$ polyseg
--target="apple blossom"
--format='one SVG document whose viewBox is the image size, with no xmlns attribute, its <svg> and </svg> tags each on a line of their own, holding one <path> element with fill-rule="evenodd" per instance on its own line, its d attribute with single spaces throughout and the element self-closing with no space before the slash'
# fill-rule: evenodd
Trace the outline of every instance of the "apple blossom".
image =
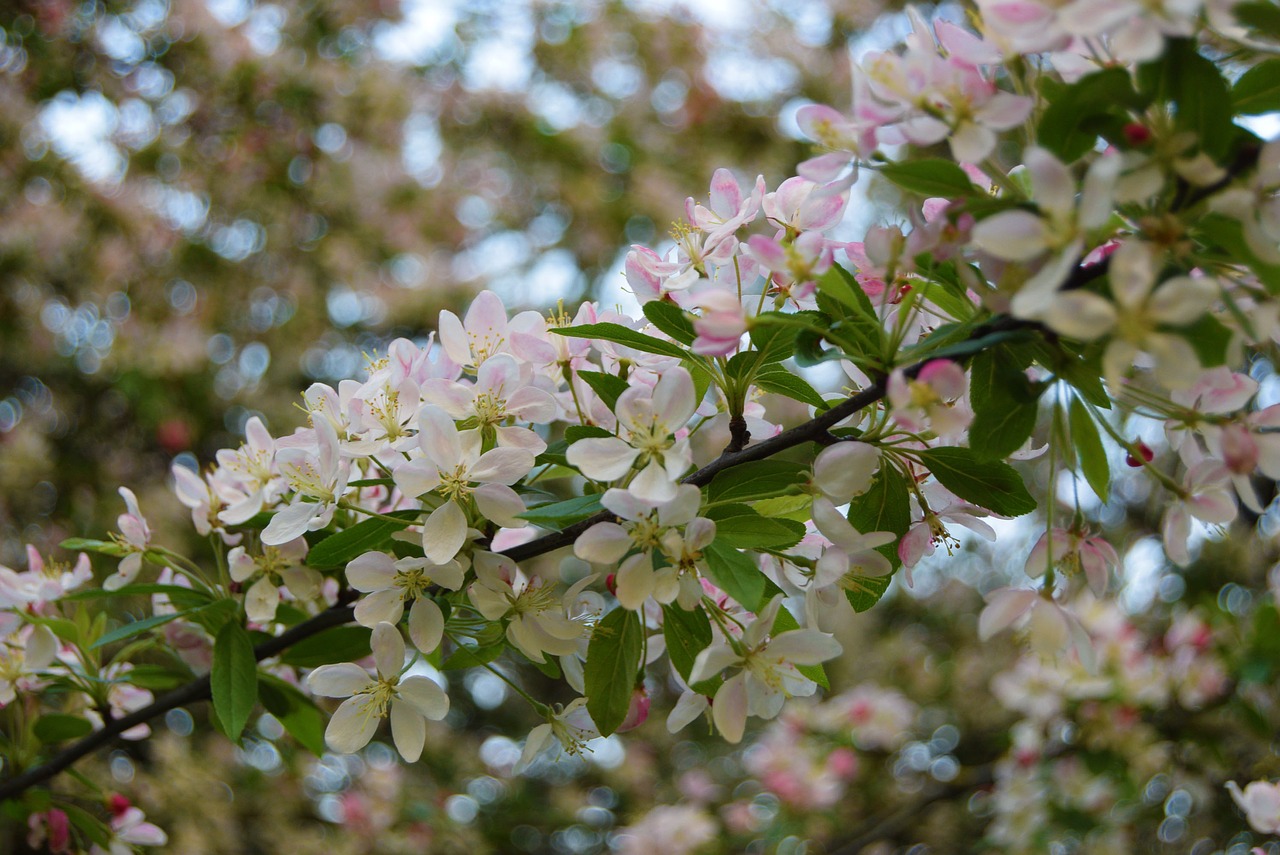
<svg viewBox="0 0 1280 855">
<path fill-rule="evenodd" d="M 425 744 L 426 720 L 440 720 L 448 713 L 449 698 L 436 683 L 427 677 L 416 675 L 401 678 L 405 662 L 405 645 L 399 630 L 390 623 L 382 622 L 373 629 L 372 648 L 377 670 L 376 680 L 360 665 L 346 663 L 320 666 L 310 673 L 306 682 L 312 692 L 323 697 L 346 698 L 332 717 L 325 733 L 326 744 L 335 751 L 348 754 L 356 752 L 368 743 L 383 718 L 390 717 L 393 740 L 398 752 L 409 762 L 417 761 Z"/>
<path fill-rule="evenodd" d="M 455 558 L 469 537 L 468 507 L 473 505 L 485 518 L 509 527 L 519 527 L 525 524 L 517 515 L 525 511 L 523 500 L 509 487 L 527 474 L 534 466 L 534 454 L 525 448 L 499 447 L 484 451 L 481 432 L 477 430 L 459 431 L 454 422 L 442 409 L 428 405 L 420 410 L 418 440 L 423 455 L 400 465 L 394 471 L 396 484 L 406 495 L 416 497 L 430 492 L 443 496 L 445 500 L 430 513 L 422 528 L 422 541 L 426 557 L 437 564 L 444 564 Z"/>
<path fill-rule="evenodd" d="M 524 575 L 508 557 L 480 551 L 475 557 L 476 582 L 467 589 L 472 603 L 485 619 L 491 621 L 506 621 L 506 636 L 509 642 L 534 662 L 543 662 L 545 653 L 560 657 L 576 652 L 579 640 L 587 633 L 587 615 L 571 613 L 579 592 L 595 580 L 596 576 L 588 576 L 576 583 L 564 595 L 558 595 L 551 583 L 539 577 L 530 578 Z"/>
<path fill-rule="evenodd" d="M 962 368 L 950 360 L 934 359 L 925 364 L 915 378 L 907 378 L 902 369 L 896 368 L 890 375 L 887 388 L 887 399 L 891 407 L 894 420 L 905 430 L 918 433 L 929 429 L 939 437 L 950 437 L 964 430 L 972 418 L 969 413 L 955 404 L 967 390 L 967 379 Z"/>
<path fill-rule="evenodd" d="M 717 728 L 729 743 L 741 742 L 748 714 L 770 719 L 778 714 L 786 697 L 813 695 L 818 685 L 799 671 L 796 666 L 815 665 L 839 655 L 842 646 L 833 638 L 816 630 L 798 629 L 770 635 L 783 600 L 780 596 L 771 600 L 744 632 L 742 638 L 733 642 L 717 641 L 698 654 L 690 674 L 690 681 L 695 684 L 716 675 L 727 668 L 737 667 L 739 671 L 721 684 L 712 703 L 712 715 Z"/>
<path fill-rule="evenodd" d="M 657 503 L 675 499 L 678 480 L 690 466 L 692 459 L 687 439 L 675 439 L 674 434 L 684 426 L 697 407 L 692 378 L 686 369 L 678 367 L 663 374 L 652 390 L 632 386 L 619 396 L 616 409 L 619 422 L 619 437 L 581 439 L 569 446 L 566 457 L 588 477 L 599 481 L 615 481 L 621 479 L 638 463 L 641 469 L 626 487 L 639 498 Z"/>
<path fill-rule="evenodd" d="M 447 590 L 457 590 L 462 586 L 464 578 L 462 568 L 455 559 L 438 566 L 423 558 L 406 557 L 396 560 L 384 552 L 366 552 L 346 565 L 345 575 L 353 589 L 368 594 L 356 603 L 354 617 L 362 626 L 373 627 L 384 622 L 396 625 L 402 617 L 406 603 L 410 603 L 408 629 L 410 639 L 420 652 L 428 655 L 439 646 L 444 630 L 444 615 L 429 594 L 435 585 Z"/>
<path fill-rule="evenodd" d="M 276 546 L 263 545 L 261 555 L 250 555 L 244 547 L 235 547 L 228 553 L 227 560 L 232 581 L 242 584 L 253 580 L 245 594 L 245 611 L 251 621 L 265 623 L 274 619 L 280 599 L 279 587 L 283 584 L 296 599 L 310 600 L 319 593 L 321 578 L 319 572 L 303 563 L 308 550 L 306 541 L 299 537 Z"/>
<path fill-rule="evenodd" d="M 1228 781 L 1225 786 L 1240 809 L 1245 812 L 1248 824 L 1261 834 L 1275 835 L 1280 833 L 1280 784 L 1262 780 L 1249 782 L 1242 790 L 1235 781 Z"/>
<path fill-rule="evenodd" d="M 133 582 L 141 570 L 143 557 L 150 544 L 151 533 L 147 521 L 140 511 L 134 492 L 125 487 L 119 487 L 119 493 L 126 505 L 127 511 L 116 519 L 121 533 L 115 540 L 126 552 L 116 572 L 103 581 L 103 588 L 108 591 L 117 590 Z"/>
</svg>

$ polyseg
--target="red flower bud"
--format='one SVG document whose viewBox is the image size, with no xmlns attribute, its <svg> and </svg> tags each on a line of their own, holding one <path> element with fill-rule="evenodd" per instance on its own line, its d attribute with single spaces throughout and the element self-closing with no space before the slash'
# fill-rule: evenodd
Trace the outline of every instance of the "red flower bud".
<svg viewBox="0 0 1280 855">
<path fill-rule="evenodd" d="M 1141 460 L 1134 456 L 1132 451 L 1126 454 L 1126 462 L 1128 466 L 1135 468 L 1143 466 L 1145 462 L 1150 462 L 1154 456 L 1153 450 L 1143 442 L 1139 441 L 1136 444 L 1136 449 L 1141 455 Z"/>
</svg>

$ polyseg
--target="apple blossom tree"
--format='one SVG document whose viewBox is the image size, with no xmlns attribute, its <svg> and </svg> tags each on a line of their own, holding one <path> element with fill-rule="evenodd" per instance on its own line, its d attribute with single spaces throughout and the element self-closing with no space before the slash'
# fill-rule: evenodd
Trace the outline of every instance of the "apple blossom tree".
<svg viewBox="0 0 1280 855">
<path fill-rule="evenodd" d="M 910 12 L 911 32 L 896 49 L 866 54 L 854 68 L 851 111 L 811 104 L 797 118 L 821 150 L 778 185 L 719 169 L 673 227 L 670 252 L 637 246 L 627 256 L 625 278 L 641 309 L 634 317 L 598 303 L 511 314 L 495 293 L 480 293 L 461 316 L 442 310 L 430 338 L 395 340 L 362 377 L 304 391 L 305 425 L 277 437 L 256 419 L 200 473 L 176 465 L 173 490 L 208 547 L 188 556 L 159 541 L 128 487 L 116 533 L 64 542 L 65 559 L 31 553 L 26 571 L 0 570 L 0 700 L 5 723 L 0 800 L 51 851 L 122 851 L 166 840 L 124 796 L 102 797 L 73 764 L 172 709 L 209 699 L 216 728 L 235 741 L 262 709 L 313 752 L 358 753 L 384 728 L 405 763 L 420 759 L 428 730 L 450 712 L 450 674 L 486 668 L 543 720 L 526 738 L 516 772 L 550 752 L 582 753 L 595 738 L 634 729 L 650 715 L 649 680 L 681 688 L 666 728 L 704 727 L 737 744 L 752 720 L 796 715 L 805 725 L 778 739 L 775 756 L 793 755 L 796 732 L 847 760 L 826 709 L 846 709 L 865 747 L 897 745 L 915 713 L 909 701 L 878 690 L 791 706 L 830 688 L 824 664 L 851 655 L 833 635 L 877 605 L 893 580 L 958 549 L 970 535 L 995 541 L 1022 525 L 1038 528 L 1020 582 L 990 592 L 972 630 L 984 644 L 1028 646 L 1004 679 L 1022 719 L 1004 761 L 978 782 L 1006 797 L 988 835 L 995 851 L 1033 848 L 1014 799 L 1020 779 L 1070 754 L 1070 740 L 1047 743 L 1057 703 L 1126 698 L 1133 713 L 1228 706 L 1265 721 L 1275 708 L 1245 700 L 1280 671 L 1274 590 L 1243 637 L 1254 656 L 1210 656 L 1203 623 L 1190 614 L 1154 648 L 1135 645 L 1110 604 L 1122 562 L 1096 512 L 1124 478 L 1144 479 L 1165 498 L 1160 530 L 1166 560 L 1185 567 L 1208 537 L 1266 512 L 1280 468 L 1280 404 L 1264 399 L 1255 370 L 1280 334 L 1280 142 L 1261 135 L 1280 105 L 1277 11 L 1269 3 L 982 3 L 971 22 Z M 865 176 L 877 175 L 900 190 L 903 207 L 856 242 L 833 237 Z M 1280 785 L 1245 774 L 1223 787 L 1258 834 L 1280 830 Z M 534 667 L 569 690 L 569 701 L 538 696 L 497 662 Z M 149 614 L 117 623 L 99 606 L 129 597 L 150 599 Z M 1073 806 L 1075 821 L 1102 828 L 1114 814 Z M 1055 686 L 1047 707 L 1030 699 L 1029 674 Z M 1141 425 L 1162 427 L 1168 454 L 1156 456 Z M 1140 664 L 1155 675 L 1140 687 L 1115 675 Z M 112 572 L 96 587 L 89 553 Z M 1025 479 L 1030 467 L 1048 467 L 1046 483 Z"/>
</svg>

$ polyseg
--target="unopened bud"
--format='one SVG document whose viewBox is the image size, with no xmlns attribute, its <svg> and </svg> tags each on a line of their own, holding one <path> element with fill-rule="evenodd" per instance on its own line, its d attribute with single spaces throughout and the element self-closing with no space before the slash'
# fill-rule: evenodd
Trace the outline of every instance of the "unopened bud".
<svg viewBox="0 0 1280 855">
<path fill-rule="evenodd" d="M 1145 147 L 1151 140 L 1153 135 L 1151 131 L 1146 125 L 1136 122 L 1132 122 L 1125 125 L 1123 129 L 1123 133 L 1126 140 L 1132 147 Z"/>
<path fill-rule="evenodd" d="M 1140 459 L 1131 451 L 1126 454 L 1126 464 L 1133 468 L 1138 468 L 1143 466 L 1146 462 L 1150 462 L 1154 457 L 1154 451 L 1142 441 L 1138 441 L 1134 447 L 1139 453 L 1142 459 Z"/>
</svg>

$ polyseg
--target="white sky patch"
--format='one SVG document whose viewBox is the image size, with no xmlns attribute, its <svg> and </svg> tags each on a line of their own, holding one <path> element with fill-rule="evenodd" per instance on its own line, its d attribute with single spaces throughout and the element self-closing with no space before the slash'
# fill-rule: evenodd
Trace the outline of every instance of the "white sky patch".
<svg viewBox="0 0 1280 855">
<path fill-rule="evenodd" d="M 1165 557 L 1160 541 L 1154 537 L 1146 537 L 1136 542 L 1122 557 L 1122 588 L 1119 595 L 1122 607 L 1130 614 L 1138 614 L 1150 607 L 1159 590 L 1159 583 L 1164 573 Z"/>
<path fill-rule="evenodd" d="M 403 5 L 404 18 L 399 22 L 378 24 L 373 31 L 373 44 L 379 55 L 386 61 L 409 64 L 425 64 L 450 48 L 455 38 L 454 29 L 459 19 L 456 0 L 407 0 Z"/>
<path fill-rule="evenodd" d="M 38 115 L 40 127 L 58 155 L 69 161 L 90 181 L 107 184 L 115 184 L 122 180 L 128 163 L 111 140 L 119 125 L 119 114 L 117 108 L 99 92 L 87 92 L 80 96 L 65 90 L 45 104 Z"/>
<path fill-rule="evenodd" d="M 1237 120 L 1239 124 L 1265 140 L 1272 140 L 1280 138 L 1280 113 L 1270 113 L 1262 115 L 1242 117 Z"/>
</svg>

